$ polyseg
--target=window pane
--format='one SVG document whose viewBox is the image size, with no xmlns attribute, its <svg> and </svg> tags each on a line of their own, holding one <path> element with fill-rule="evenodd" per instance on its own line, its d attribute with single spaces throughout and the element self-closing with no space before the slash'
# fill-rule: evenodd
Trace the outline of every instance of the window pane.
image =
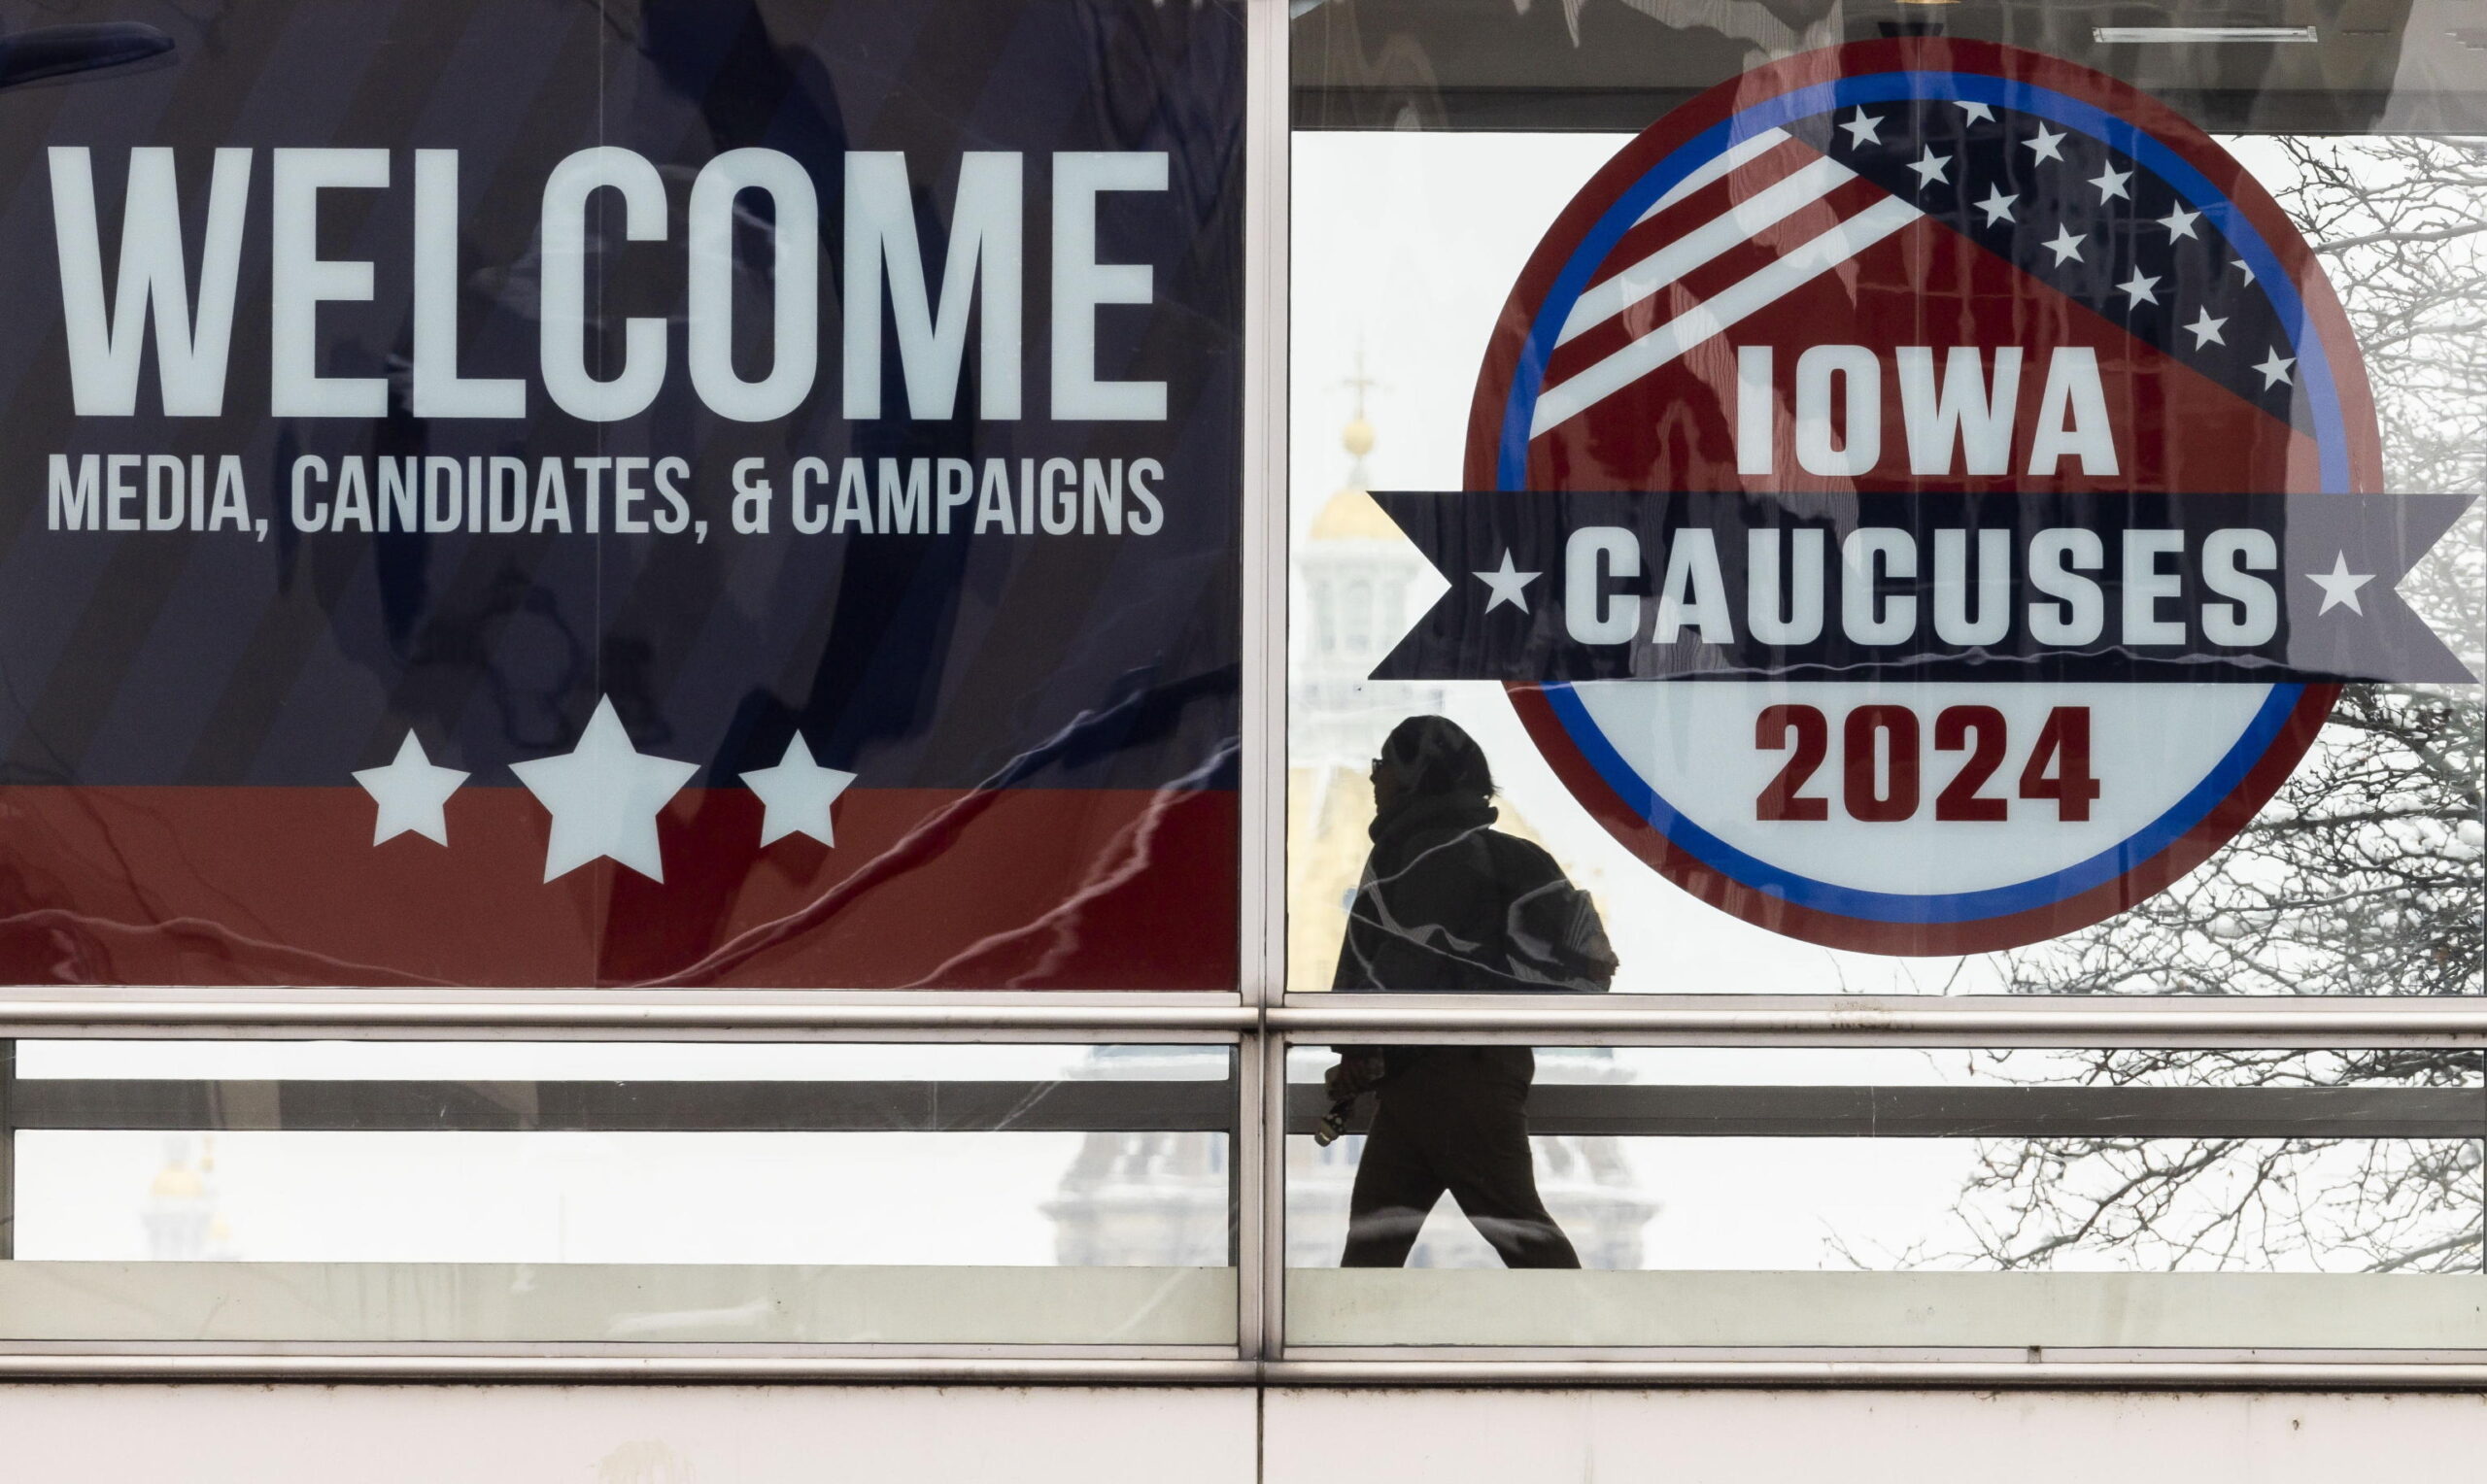
<svg viewBox="0 0 2487 1484">
<path fill-rule="evenodd" d="M 56 1041 L 22 1044 L 16 1092 L 16 1262 L 0 1264 L 14 1337 L 55 1339 L 444 1339 L 1231 1343 L 1233 1325 L 1233 1052 L 1226 1046 Z"/>
<path fill-rule="evenodd" d="M 441 6 L 349 0 L 43 0 L 8 6 L 0 185 L 26 217 L 0 244 L 0 281 L 29 286 L 0 321 L 0 486 L 20 493 L 0 535 L 0 984 L 1235 992 L 1237 970 L 1244 355 L 1244 7 L 1043 0 L 510 0 Z"/>
<path fill-rule="evenodd" d="M 1611 1048 L 1432 1045 L 1384 1049 L 1379 1089 L 1360 1097 L 1334 1142 L 1319 1142 L 1326 1070 L 1372 1048 L 1295 1052 L 1290 1058 L 1288 1223 L 1292 1344 L 2300 1346 L 2487 1348 L 2481 1241 L 2487 1084 L 2478 1051 Z"/>
<path fill-rule="evenodd" d="M 2487 120 L 2487 72 L 2422 25 L 2296 43 L 2111 44 L 2061 7 L 1958 7 L 1897 21 L 1790 19 L 1623 6 L 1585 12 L 1337 0 L 1296 18 L 1292 207 L 1288 982 L 1291 990 L 2444 995 L 2482 992 L 2481 659 L 2487 649 L 2477 449 L 2487 406 L 2470 326 L 2487 295 L 2487 177 L 2477 140 L 2416 134 Z M 2269 648 L 2197 603 L 2254 521 L 2270 524 Z M 2317 537 L 2376 490 L 2408 558 L 2345 566 L 2357 540 Z M 2098 637 L 2057 606 L 2048 552 L 2099 550 Z M 2386 663 L 2299 661 L 2374 620 L 2410 643 Z M 1425 716 L 1451 724 L 1409 733 L 1400 808 L 1379 808 L 1371 770 L 1396 727 Z M 2093 371 L 2101 379 L 2085 462 L 2070 442 Z M 2169 584 L 2125 560 L 2164 537 Z"/>
</svg>

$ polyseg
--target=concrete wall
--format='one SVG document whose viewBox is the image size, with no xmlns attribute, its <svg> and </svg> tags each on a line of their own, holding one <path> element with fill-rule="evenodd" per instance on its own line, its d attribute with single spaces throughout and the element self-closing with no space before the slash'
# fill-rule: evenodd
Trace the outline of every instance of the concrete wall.
<svg viewBox="0 0 2487 1484">
<path fill-rule="evenodd" d="M 0 1478 L 11 1484 L 1243 1484 L 1257 1479 L 1325 1484 L 1535 1484 L 1563 1480 L 1728 1484 L 1822 1479 L 1847 1484 L 2071 1484 L 2122 1478 L 2188 1484 L 2331 1484 L 2374 1477 L 2473 1478 L 2487 1453 L 2487 1397 L 2472 1395 L 2118 1394 L 1822 1391 L 1312 1391 L 816 1387 L 25 1386 L 0 1388 Z"/>
</svg>

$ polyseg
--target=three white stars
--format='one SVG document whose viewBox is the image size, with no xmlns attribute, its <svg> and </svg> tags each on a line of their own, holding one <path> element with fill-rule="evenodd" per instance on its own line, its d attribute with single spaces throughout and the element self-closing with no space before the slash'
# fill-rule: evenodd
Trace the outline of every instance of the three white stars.
<svg viewBox="0 0 2487 1484">
<path fill-rule="evenodd" d="M 2317 612 L 2318 617 L 2338 606 L 2344 606 L 2363 618 L 2363 610 L 2357 591 L 2373 578 L 2373 574 L 2353 574 L 2348 570 L 2344 552 L 2335 554 L 2335 564 L 2331 572 L 2301 574 L 2322 589 L 2324 595 L 2323 602 Z"/>
<path fill-rule="evenodd" d="M 1524 614 L 1530 613 L 1525 594 L 1526 585 L 1541 576 L 1540 572 L 1523 572 L 1516 570 L 1512 553 L 1506 548 L 1498 569 L 1474 572 L 1474 576 L 1487 585 L 1492 593 L 1483 610 L 1488 613 L 1507 603 L 1517 608 Z"/>
<path fill-rule="evenodd" d="M 656 817 L 698 770 L 694 763 L 640 753 L 633 747 L 608 696 L 602 697 L 571 752 L 512 764 L 512 771 L 552 817 L 543 878 L 547 883 L 598 859 L 610 859 L 658 882 L 664 879 Z M 765 807 L 760 845 L 764 848 L 798 832 L 834 847 L 832 806 L 857 775 L 819 764 L 800 731 L 791 737 L 779 763 L 739 775 Z M 419 738 L 410 729 L 390 765 L 355 771 L 354 776 L 377 804 L 373 845 L 410 832 L 448 846 L 445 802 L 471 775 L 431 763 Z"/>
</svg>

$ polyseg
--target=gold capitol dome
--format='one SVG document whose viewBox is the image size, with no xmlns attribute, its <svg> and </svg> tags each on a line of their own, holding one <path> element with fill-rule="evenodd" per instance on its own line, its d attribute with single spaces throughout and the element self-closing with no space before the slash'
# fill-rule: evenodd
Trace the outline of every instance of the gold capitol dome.
<svg viewBox="0 0 2487 1484">
<path fill-rule="evenodd" d="M 186 1199 L 199 1197 L 205 1194 L 205 1183 L 200 1173 L 185 1164 L 169 1164 L 158 1171 L 150 1184 L 149 1195 L 153 1197 L 167 1199 Z"/>
<path fill-rule="evenodd" d="M 1308 538 L 1316 541 L 1348 540 L 1402 540 L 1401 532 L 1365 489 L 1350 486 L 1334 492 L 1317 515 Z"/>
<path fill-rule="evenodd" d="M 1364 391 L 1374 383 L 1365 375 L 1360 352 L 1356 374 L 1347 381 L 1357 391 L 1356 413 L 1342 430 L 1341 444 L 1352 460 L 1346 485 L 1332 494 L 1318 513 L 1308 535 L 1312 541 L 1394 541 L 1402 539 L 1401 532 L 1367 492 L 1364 460 L 1376 445 L 1376 432 L 1364 410 Z"/>
</svg>

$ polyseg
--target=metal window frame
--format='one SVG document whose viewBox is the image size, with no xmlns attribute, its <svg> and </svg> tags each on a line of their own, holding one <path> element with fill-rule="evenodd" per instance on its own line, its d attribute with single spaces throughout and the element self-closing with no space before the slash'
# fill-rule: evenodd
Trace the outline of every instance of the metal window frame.
<svg viewBox="0 0 2487 1484">
<path fill-rule="evenodd" d="M 1630 1349 L 1518 1354 L 1444 1348 L 1290 1355 L 1284 1337 L 1285 1060 L 1289 1046 L 1428 1039 L 1580 1045 L 2289 1046 L 2487 1045 L 2487 997 L 2439 1001 L 2153 998 L 2122 1001 L 1753 995 L 1617 995 L 1588 999 L 1288 994 L 1285 967 L 1289 44 L 1287 0 L 1244 0 L 1247 29 L 1243 523 L 1244 600 L 1238 987 L 1208 994 L 288 990 L 0 989 L 0 1127 L 5 1127 L 17 1037 L 1163 1042 L 1234 1046 L 1238 1324 L 1233 1350 L 1025 1347 L 565 1346 L 522 1353 L 411 1344 L 361 1347 L 27 1344 L 0 1354 L 0 1380 L 596 1383 L 769 1382 L 1441 1387 L 1508 1386 L 2474 1390 L 2487 1387 L 2487 1363 L 2223 1350 L 2155 1358 L 2051 1359 L 1738 1351 L 1687 1359 Z M 5 1256 L 11 1187 L 6 1139 L 0 1139 L 0 1256 Z"/>
</svg>

